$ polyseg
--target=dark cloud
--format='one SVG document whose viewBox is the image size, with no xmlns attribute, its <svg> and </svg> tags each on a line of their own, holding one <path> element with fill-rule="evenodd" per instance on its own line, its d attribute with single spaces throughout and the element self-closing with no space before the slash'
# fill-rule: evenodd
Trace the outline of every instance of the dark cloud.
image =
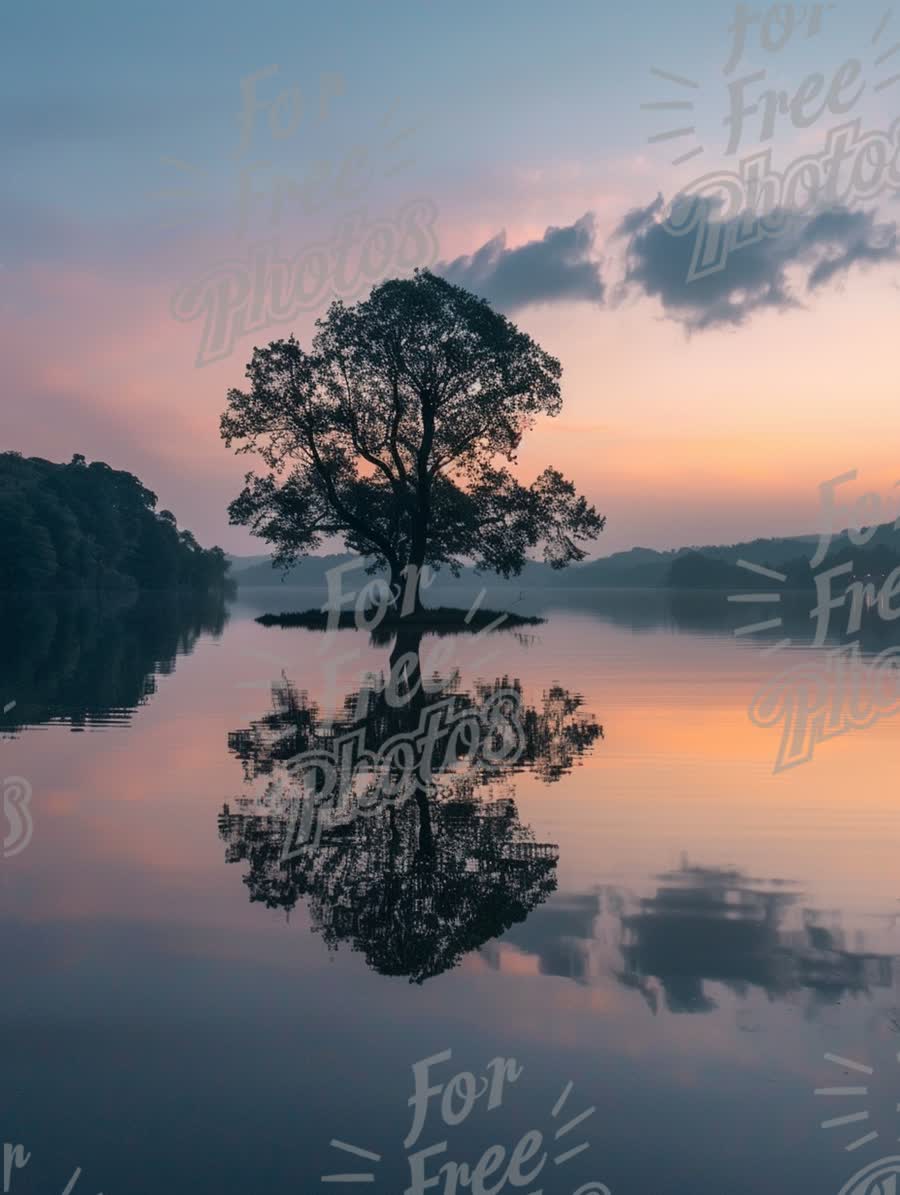
<svg viewBox="0 0 900 1195">
<path fill-rule="evenodd" d="M 664 203 L 663 197 L 660 192 L 654 201 L 646 207 L 640 207 L 632 209 L 627 213 L 613 233 L 613 238 L 631 237 L 651 223 L 662 208 Z"/>
<path fill-rule="evenodd" d="M 829 282 L 855 264 L 879 264 L 897 259 L 897 228 L 894 222 L 875 225 L 875 212 L 850 211 L 846 209 L 834 209 L 815 216 L 804 231 L 804 242 L 813 248 L 826 243 L 831 253 L 817 261 L 808 278 L 809 289 L 814 289 Z"/>
<path fill-rule="evenodd" d="M 588 213 L 566 228 L 548 227 L 543 238 L 512 249 L 506 248 L 506 234 L 502 231 L 470 256 L 462 256 L 449 263 L 440 263 L 434 270 L 449 281 L 462 286 L 488 299 L 504 310 L 511 311 L 529 304 L 571 301 L 603 302 L 605 291 L 599 263 L 592 259 L 595 231 L 593 213 Z"/>
<path fill-rule="evenodd" d="M 749 214 L 729 219 L 717 218 L 718 201 L 696 198 L 684 201 L 692 206 L 676 209 L 673 217 L 691 230 L 675 236 L 669 223 L 655 218 L 661 205 L 658 199 L 647 208 L 628 213 L 617 231 L 624 235 L 630 232 L 624 285 L 618 289 L 617 297 L 638 291 L 660 299 L 667 315 L 692 330 L 744 323 L 755 311 L 768 308 L 782 310 L 801 305 L 788 278 L 788 270 L 799 270 L 801 288 L 811 292 L 826 285 L 856 266 L 878 265 L 898 261 L 896 223 L 876 223 L 876 213 L 835 208 L 808 215 L 777 209 L 769 218 L 783 224 L 782 231 L 747 242 L 746 229 L 753 226 Z"/>
<path fill-rule="evenodd" d="M 759 227 L 747 213 L 731 219 L 721 216 L 721 201 L 703 197 L 681 198 L 667 213 L 661 193 L 650 204 L 627 211 L 609 239 L 627 242 L 624 278 L 612 294 L 614 304 L 635 293 L 660 299 L 666 315 L 692 331 L 745 323 L 757 310 L 772 309 L 782 311 L 802 306 L 802 297 L 835 282 L 854 267 L 878 266 L 898 261 L 898 234 L 895 222 L 877 223 L 876 213 L 839 207 L 808 214 L 778 209 L 769 215 L 770 226 L 782 229 L 771 236 L 747 235 Z M 576 301 L 604 303 L 606 288 L 595 252 L 595 222 L 590 212 L 568 227 L 549 227 L 541 239 L 508 249 L 503 231 L 471 254 L 437 266 L 435 271 L 511 312 L 530 304 Z M 688 230 L 680 235 L 673 233 L 673 220 Z"/>
</svg>

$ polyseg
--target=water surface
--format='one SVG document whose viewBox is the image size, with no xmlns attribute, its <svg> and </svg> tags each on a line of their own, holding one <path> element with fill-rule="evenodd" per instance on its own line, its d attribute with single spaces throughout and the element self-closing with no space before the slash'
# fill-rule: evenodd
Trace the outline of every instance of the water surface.
<svg viewBox="0 0 900 1195">
<path fill-rule="evenodd" d="M 591 1148 L 545 1171 L 533 1189 L 567 1195 L 594 1179 L 618 1193 L 837 1191 L 857 1169 L 896 1150 L 900 1013 L 897 986 L 900 819 L 892 784 L 900 758 L 896 718 L 823 742 L 804 766 L 773 773 L 779 733 L 752 724 L 747 709 L 758 688 L 786 663 L 733 636 L 734 617 L 713 599 L 649 593 L 519 594 L 518 609 L 543 611 L 548 621 L 527 633 L 453 639 L 459 693 L 501 681 L 518 685 L 530 720 L 530 752 L 519 766 L 491 776 L 456 769 L 424 850 L 416 803 L 356 823 L 312 859 L 278 863 L 285 822 L 258 802 L 283 763 L 274 743 L 337 714 L 368 673 L 385 669 L 391 648 L 345 630 L 324 648 L 321 633 L 258 626 L 256 613 L 314 604 L 292 594 L 251 591 L 228 609 L 188 609 L 158 600 L 103 612 L 69 603 L 33 603 L 5 621 L 3 691 L 2 777 L 24 777 L 32 787 L 33 839 L 1 864 L 3 1137 L 32 1151 L 11 1191 L 62 1191 L 78 1166 L 82 1192 L 313 1192 L 324 1174 L 373 1170 L 376 1182 L 336 1189 L 404 1192 L 414 1062 L 453 1050 L 437 1080 L 511 1056 L 524 1068 L 499 1105 L 447 1129 L 434 1106 L 416 1148 L 448 1140 L 447 1158 L 474 1164 L 485 1147 L 543 1129 L 554 1157 L 552 1108 L 571 1080 L 566 1114 L 597 1108 L 564 1139 Z M 381 1156 L 376 1164 L 333 1149 L 334 1137 Z M 859 1096 L 815 1096 L 815 1088 L 866 1086 Z M 866 1110 L 870 1118 L 822 1130 L 821 1122 Z M 826 1053 L 873 1069 L 855 1074 Z"/>
</svg>

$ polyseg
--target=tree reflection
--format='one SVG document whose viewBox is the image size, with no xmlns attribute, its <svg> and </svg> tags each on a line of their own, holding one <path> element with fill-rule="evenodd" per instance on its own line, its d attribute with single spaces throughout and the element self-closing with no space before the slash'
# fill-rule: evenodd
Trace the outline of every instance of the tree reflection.
<svg viewBox="0 0 900 1195">
<path fill-rule="evenodd" d="M 1 706 L 10 698 L 16 703 L 0 717 L 0 735 L 19 733 L 24 727 L 63 722 L 77 732 L 89 727 L 128 722 L 134 710 L 149 701 L 156 691 L 156 677 L 173 673 L 178 655 L 190 654 L 201 635 L 221 636 L 228 617 L 223 594 L 162 591 L 137 595 L 80 594 L 71 596 L 31 594 L 26 602 L 7 596 L 0 604 L 0 656 L 3 662 Z"/>
<path fill-rule="evenodd" d="M 388 672 L 345 697 L 340 717 L 331 720 L 285 676 L 272 687 L 272 710 L 248 727 L 229 734 L 229 748 L 242 761 L 246 781 L 268 780 L 264 795 L 224 805 L 218 828 L 227 846 L 226 861 L 250 864 L 244 878 L 252 900 L 289 911 L 305 898 L 314 928 L 332 949 L 344 941 L 381 975 L 406 976 L 416 984 L 455 967 L 463 956 L 520 922 L 556 888 L 557 846 L 539 842 L 518 817 L 512 781 L 524 769 L 548 783 L 559 781 L 602 734 L 602 728 L 582 708 L 582 699 L 557 685 L 545 693 L 538 706 L 525 706 L 520 682 L 504 677 L 466 692 L 445 677 L 425 675 L 421 662 L 421 633 L 395 641 Z M 496 759 L 463 734 L 449 741 L 426 786 L 365 808 L 374 782 L 370 776 L 340 797 L 340 813 L 323 819 L 318 840 L 286 853 L 304 798 L 291 762 L 300 753 L 332 751 L 349 733 L 358 736 L 359 750 L 376 752 L 396 735 L 411 735 L 441 703 L 450 703 L 457 713 L 475 712 L 503 692 L 518 698 L 520 748 L 515 759 Z M 417 765 L 426 748 L 414 739 Z"/>
</svg>

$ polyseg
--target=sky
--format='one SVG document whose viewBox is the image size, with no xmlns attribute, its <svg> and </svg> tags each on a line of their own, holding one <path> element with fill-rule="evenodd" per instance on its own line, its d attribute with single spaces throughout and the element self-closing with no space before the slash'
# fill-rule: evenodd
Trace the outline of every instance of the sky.
<svg viewBox="0 0 900 1195">
<path fill-rule="evenodd" d="M 570 477 L 609 520 L 593 552 L 717 543 L 816 529 L 821 482 L 856 469 L 841 498 L 876 492 L 886 504 L 900 473 L 896 368 L 900 170 L 893 163 L 900 89 L 900 14 L 879 3 L 780 5 L 541 2 L 287 2 L 124 5 L 17 2 L 6 6 L 0 104 L 5 184 L 0 202 L 0 332 L 6 377 L 0 417 L 0 448 L 65 461 L 77 452 L 137 474 L 202 542 L 245 554 L 267 550 L 242 528 L 228 527 L 226 507 L 255 461 L 227 450 L 217 429 L 230 387 L 240 387 L 253 346 L 294 332 L 305 345 L 333 297 L 362 298 L 373 282 L 425 264 L 489 299 L 563 363 L 563 411 L 524 440 L 517 468 L 527 482 L 552 463 Z M 753 172 L 760 178 L 764 229 L 750 209 Z M 293 261 L 303 299 L 292 304 L 282 291 Z M 832 178 L 827 203 L 808 180 Z"/>
</svg>

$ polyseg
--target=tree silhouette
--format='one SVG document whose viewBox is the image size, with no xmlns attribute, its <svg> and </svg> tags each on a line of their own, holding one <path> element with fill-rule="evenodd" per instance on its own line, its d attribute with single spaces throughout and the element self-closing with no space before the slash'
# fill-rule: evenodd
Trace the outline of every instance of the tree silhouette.
<svg viewBox="0 0 900 1195">
<path fill-rule="evenodd" d="M 554 416 L 561 410 L 560 364 L 485 301 L 423 270 L 412 279 L 387 281 L 374 289 L 368 299 L 352 307 L 333 303 L 307 354 L 293 337 L 256 349 L 247 370 L 249 391 L 231 390 L 220 430 L 227 444 L 242 453 L 257 452 L 271 471 L 263 476 L 247 473 L 245 489 L 229 508 L 232 523 L 246 525 L 275 547 L 275 561 L 286 566 L 320 546 L 326 536 L 341 536 L 348 549 L 369 557 L 373 568 L 387 569 L 392 588 L 409 581 L 415 609 L 420 606 L 418 578 L 422 567 L 448 565 L 456 573 L 464 559 L 507 576 L 521 572 L 528 550 L 542 545 L 544 559 L 558 569 L 586 555 L 578 543 L 597 537 L 605 521 L 558 471 L 549 467 L 529 486 L 522 485 L 502 462 L 513 462 L 522 437 L 539 415 Z"/>
<path fill-rule="evenodd" d="M 530 769 L 548 783 L 556 782 L 603 733 L 596 721 L 581 711 L 581 700 L 557 686 L 544 695 L 541 708 L 521 708 L 521 750 L 513 761 L 485 758 L 465 736 L 457 737 L 430 783 L 397 800 L 382 800 L 364 812 L 358 799 L 371 791 L 372 781 L 336 802 L 343 815 L 325 820 L 319 840 L 285 856 L 304 796 L 288 767 L 297 753 L 330 749 L 350 731 L 359 733 L 360 750 L 375 750 L 400 733 L 414 731 L 427 713 L 449 699 L 460 711 L 476 710 L 498 693 L 522 693 L 519 683 L 502 677 L 470 694 L 441 678 L 424 678 L 418 658 L 420 634 L 398 636 L 388 674 L 344 698 L 342 717 L 327 723 L 316 706 L 286 678 L 272 686 L 272 711 L 249 727 L 229 734 L 229 747 L 242 761 L 248 782 L 263 777 L 270 781 L 262 799 L 238 799 L 235 812 L 226 804 L 219 819 L 220 836 L 228 843 L 226 861 L 250 863 L 245 879 L 251 900 L 290 910 L 306 897 L 314 928 L 332 948 L 345 940 L 381 975 L 405 975 L 418 984 L 455 966 L 460 958 L 527 917 L 556 887 L 557 847 L 535 842 L 533 833 L 519 821 L 510 783 L 517 770 Z"/>
</svg>

